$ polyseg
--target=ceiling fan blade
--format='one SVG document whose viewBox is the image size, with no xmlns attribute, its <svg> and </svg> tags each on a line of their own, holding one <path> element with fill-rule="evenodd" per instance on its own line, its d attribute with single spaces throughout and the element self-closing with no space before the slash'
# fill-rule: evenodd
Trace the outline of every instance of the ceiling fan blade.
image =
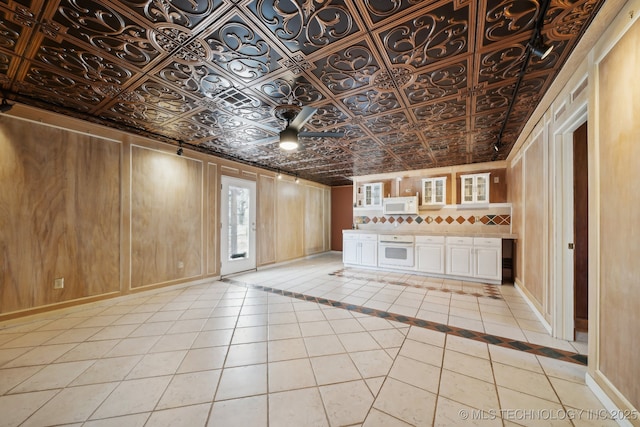
<svg viewBox="0 0 640 427">
<path fill-rule="evenodd" d="M 339 138 L 344 137 L 344 132 L 299 132 L 298 135 L 300 137 L 318 137 Z"/>
<path fill-rule="evenodd" d="M 289 125 L 297 130 L 300 130 L 317 110 L 317 108 L 304 106 L 294 119 Z"/>
<path fill-rule="evenodd" d="M 255 141 L 251 142 L 251 146 L 261 145 L 265 145 L 279 140 L 279 135 L 269 137 L 265 138 Z"/>
</svg>

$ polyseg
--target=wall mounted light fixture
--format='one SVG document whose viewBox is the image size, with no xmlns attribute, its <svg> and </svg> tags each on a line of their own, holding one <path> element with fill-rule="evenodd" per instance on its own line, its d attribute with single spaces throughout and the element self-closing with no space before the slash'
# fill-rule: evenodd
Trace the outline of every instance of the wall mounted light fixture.
<svg viewBox="0 0 640 427">
<path fill-rule="evenodd" d="M 11 110 L 13 106 L 13 104 L 9 104 L 6 98 L 3 98 L 2 103 L 0 103 L 0 113 L 5 113 Z"/>
</svg>

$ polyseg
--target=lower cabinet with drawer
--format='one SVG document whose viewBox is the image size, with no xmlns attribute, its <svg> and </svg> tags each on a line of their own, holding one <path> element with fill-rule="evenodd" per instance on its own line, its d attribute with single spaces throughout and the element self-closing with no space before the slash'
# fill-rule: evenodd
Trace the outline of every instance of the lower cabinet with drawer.
<svg viewBox="0 0 640 427">
<path fill-rule="evenodd" d="M 501 254 L 502 248 L 502 239 L 498 238 L 464 237 L 446 237 L 447 257 L 447 265 L 446 274 L 461 277 L 469 277 L 497 284 L 501 283 L 502 277 L 502 258 Z"/>
<path fill-rule="evenodd" d="M 446 274 L 465 277 L 473 277 L 474 273 L 473 241 L 473 237 L 453 237 L 447 236 L 446 239 L 447 257 L 446 270 Z"/>
<path fill-rule="evenodd" d="M 415 265 L 417 271 L 422 272 L 442 275 L 445 274 L 445 236 L 415 236 Z"/>
<path fill-rule="evenodd" d="M 366 266 L 373 267 L 377 267 L 377 250 L 378 238 L 377 234 L 344 233 L 343 236 L 343 263 L 346 264 Z"/>
<path fill-rule="evenodd" d="M 475 263 L 474 272 L 474 277 L 488 280 L 501 282 L 502 278 L 502 239 L 498 238 L 480 238 L 476 237 L 473 242 Z"/>
</svg>

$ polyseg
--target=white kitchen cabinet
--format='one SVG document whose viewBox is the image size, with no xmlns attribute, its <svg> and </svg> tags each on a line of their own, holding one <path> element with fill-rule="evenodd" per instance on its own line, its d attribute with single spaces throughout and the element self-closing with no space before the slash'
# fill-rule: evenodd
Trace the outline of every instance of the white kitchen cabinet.
<svg viewBox="0 0 640 427">
<path fill-rule="evenodd" d="M 461 204 L 488 204 L 490 201 L 489 193 L 490 187 L 490 173 L 480 173 L 482 174 L 461 175 Z"/>
<path fill-rule="evenodd" d="M 367 232 L 344 232 L 343 237 L 343 261 L 344 265 L 374 267 L 385 267 L 421 273 L 438 277 L 450 277 L 454 279 L 496 284 L 502 284 L 502 238 L 491 237 L 417 235 L 412 237 L 414 244 L 410 247 L 414 254 L 409 257 L 415 264 L 403 266 L 396 265 L 392 267 L 378 264 L 379 242 L 379 235 Z"/>
<path fill-rule="evenodd" d="M 473 250 L 473 237 L 447 237 L 446 239 L 447 256 L 446 267 L 446 274 L 458 276 L 472 277 L 474 274 L 473 261 L 474 263 Z"/>
<path fill-rule="evenodd" d="M 417 271 L 435 274 L 445 274 L 445 240 L 444 236 L 415 236 L 415 255 L 416 259 L 415 263 Z"/>
<path fill-rule="evenodd" d="M 444 205 L 446 202 L 446 177 L 439 177 L 435 178 L 428 178 L 422 179 L 422 205 L 425 206 Z"/>
<path fill-rule="evenodd" d="M 343 234 L 343 263 L 348 264 L 359 264 L 359 240 L 356 235 L 348 234 Z"/>
<path fill-rule="evenodd" d="M 494 281 L 501 281 L 502 277 L 502 239 L 498 238 L 474 238 L 474 254 L 475 258 L 474 277 Z"/>
<path fill-rule="evenodd" d="M 382 205 L 384 186 L 383 188 L 383 183 L 369 183 L 363 185 L 363 207 L 381 207 Z"/>
<path fill-rule="evenodd" d="M 354 265 L 369 266 L 373 267 L 377 266 L 377 234 L 344 233 L 343 236 L 343 263 Z"/>
</svg>

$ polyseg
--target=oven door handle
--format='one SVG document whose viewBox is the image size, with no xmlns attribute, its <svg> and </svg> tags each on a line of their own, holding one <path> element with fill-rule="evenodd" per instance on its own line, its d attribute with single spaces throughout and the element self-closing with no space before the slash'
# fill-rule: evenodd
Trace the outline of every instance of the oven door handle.
<svg viewBox="0 0 640 427">
<path fill-rule="evenodd" d="M 382 241 L 378 243 L 381 246 L 400 247 L 405 247 L 410 248 L 408 247 L 412 247 L 415 245 L 413 243 L 397 242 L 388 242 Z"/>
</svg>

